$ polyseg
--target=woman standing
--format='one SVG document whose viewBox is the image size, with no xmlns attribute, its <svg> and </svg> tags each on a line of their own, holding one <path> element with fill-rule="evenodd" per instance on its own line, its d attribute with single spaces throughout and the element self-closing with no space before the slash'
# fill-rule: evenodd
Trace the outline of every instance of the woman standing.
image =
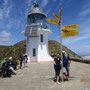
<svg viewBox="0 0 90 90">
<path fill-rule="evenodd" d="M 60 58 L 60 54 L 57 54 L 55 59 L 54 60 L 54 66 L 56 78 L 56 83 L 59 84 L 60 84 L 59 79 L 60 72 L 61 68 L 61 64 L 62 62 Z"/>
</svg>

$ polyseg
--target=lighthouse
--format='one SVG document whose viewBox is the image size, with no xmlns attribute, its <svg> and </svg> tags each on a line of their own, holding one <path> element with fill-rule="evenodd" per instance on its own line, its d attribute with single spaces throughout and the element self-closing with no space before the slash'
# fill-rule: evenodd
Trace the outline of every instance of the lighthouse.
<svg viewBox="0 0 90 90">
<path fill-rule="evenodd" d="M 34 8 L 28 13 L 27 18 L 27 23 L 25 31 L 23 33 L 27 38 L 26 43 L 27 47 L 26 48 L 26 53 L 29 59 L 28 58 L 28 62 L 40 62 L 51 61 L 53 60 L 50 55 L 49 53 L 48 46 L 48 34 L 49 36 L 52 32 L 47 28 L 47 24 L 46 17 L 47 17 L 43 10 L 40 8 L 39 7 L 38 3 L 35 2 L 34 4 Z"/>
</svg>

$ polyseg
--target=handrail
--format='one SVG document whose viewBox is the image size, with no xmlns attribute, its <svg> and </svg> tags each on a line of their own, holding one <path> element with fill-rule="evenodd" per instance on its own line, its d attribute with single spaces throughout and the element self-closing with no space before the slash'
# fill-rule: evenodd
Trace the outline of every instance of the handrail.
<svg viewBox="0 0 90 90">
<path fill-rule="evenodd" d="M 26 27 L 29 26 L 33 26 L 37 25 L 44 26 L 47 28 L 47 25 L 42 23 L 34 23 L 30 24 L 27 24 Z"/>
</svg>

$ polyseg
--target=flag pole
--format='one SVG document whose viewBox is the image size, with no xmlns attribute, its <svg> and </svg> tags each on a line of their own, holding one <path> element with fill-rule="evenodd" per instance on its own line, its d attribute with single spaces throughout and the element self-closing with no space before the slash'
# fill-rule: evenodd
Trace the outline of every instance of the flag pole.
<svg viewBox="0 0 90 90">
<path fill-rule="evenodd" d="M 59 11 L 60 17 L 60 49 L 61 55 L 62 65 L 61 63 L 62 71 L 61 70 L 62 77 L 62 81 L 64 81 L 63 78 L 63 61 L 62 48 L 62 4 L 60 4 L 60 13 Z"/>
</svg>

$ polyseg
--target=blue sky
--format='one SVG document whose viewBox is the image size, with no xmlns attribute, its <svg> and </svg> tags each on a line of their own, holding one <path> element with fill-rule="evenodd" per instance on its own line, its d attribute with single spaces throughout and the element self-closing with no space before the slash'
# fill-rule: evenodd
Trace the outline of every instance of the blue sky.
<svg viewBox="0 0 90 90">
<path fill-rule="evenodd" d="M 25 27 L 27 23 L 27 15 L 29 11 L 33 8 L 33 2 L 36 1 L 39 3 L 39 7 L 42 8 L 47 15 L 47 18 L 54 18 L 52 14 L 53 13 L 57 13 L 55 14 L 59 15 L 59 12 L 60 2 L 62 2 L 62 23 L 63 25 L 78 24 L 80 25 L 80 28 L 76 29 L 81 31 L 80 32 L 79 35 L 72 37 L 63 38 L 63 45 L 64 45 L 73 51 L 80 55 L 90 55 L 90 0 L 0 0 L 0 45 L 12 45 L 22 40 L 26 39 L 26 37 L 20 33 L 25 30 Z M 47 23 L 50 30 L 51 28 L 52 33 L 53 34 L 49 36 L 49 39 L 54 40 L 60 41 L 59 38 L 59 26 L 52 24 L 51 25 L 48 21 Z"/>
</svg>

